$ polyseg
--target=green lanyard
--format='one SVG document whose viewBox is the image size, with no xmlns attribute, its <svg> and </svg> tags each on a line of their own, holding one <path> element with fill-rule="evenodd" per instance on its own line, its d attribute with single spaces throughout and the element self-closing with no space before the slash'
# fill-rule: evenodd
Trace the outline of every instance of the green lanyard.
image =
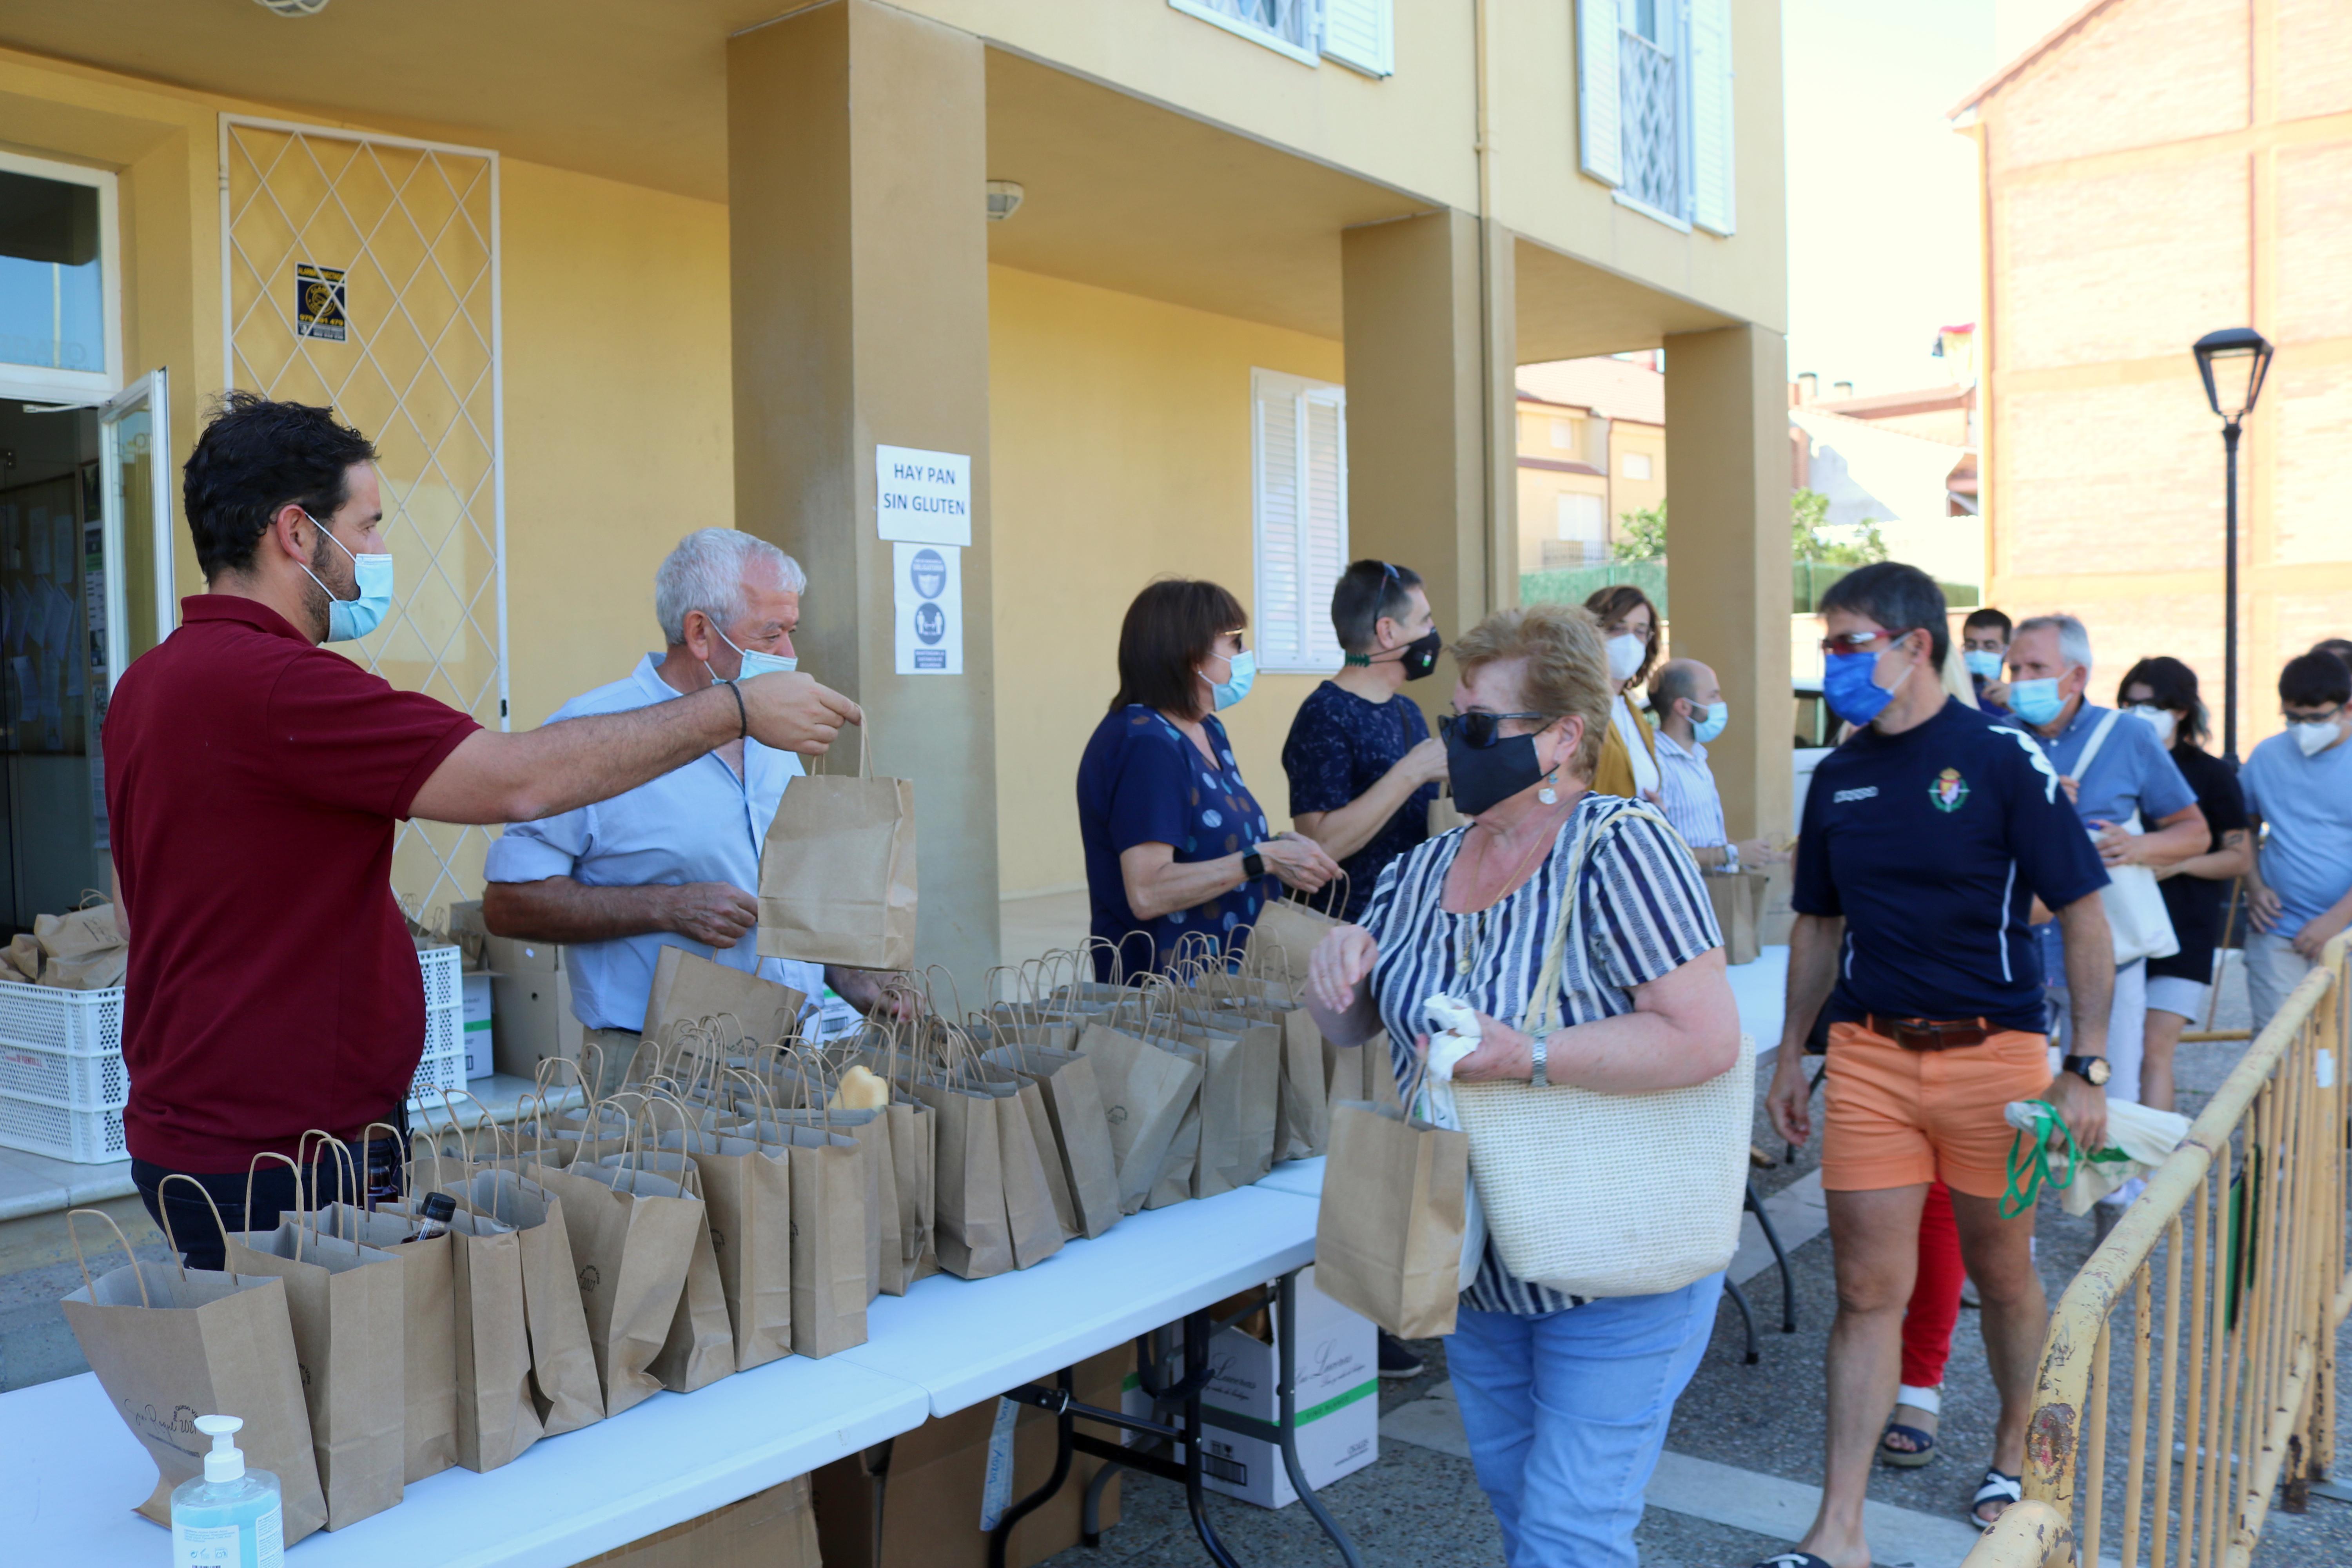
<svg viewBox="0 0 2352 1568">
<path fill-rule="evenodd" d="M 2053 1191 L 2063 1191 L 2072 1186 L 2083 1160 L 2104 1163 L 2127 1162 L 2131 1157 L 2119 1148 L 2108 1147 L 2084 1157 L 2057 1108 L 2046 1100 L 2032 1101 L 2045 1113 L 2039 1118 L 2041 1125 L 2031 1137 L 2023 1128 L 2015 1131 L 2007 1161 L 2007 1184 L 1998 1209 L 2002 1218 L 2013 1218 L 2033 1206 L 2045 1178 Z M 2049 1176 L 2043 1152 L 2063 1139 L 2067 1155 L 2064 1177 Z"/>
</svg>

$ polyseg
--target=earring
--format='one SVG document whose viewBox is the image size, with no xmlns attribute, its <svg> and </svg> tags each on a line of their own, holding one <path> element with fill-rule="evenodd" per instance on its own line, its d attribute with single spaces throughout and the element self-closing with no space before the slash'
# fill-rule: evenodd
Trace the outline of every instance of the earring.
<svg viewBox="0 0 2352 1568">
<path fill-rule="evenodd" d="M 1548 805 L 1557 804 L 1558 796 L 1552 785 L 1557 776 L 1557 769 L 1552 773 L 1546 775 L 1543 786 L 1538 792 L 1538 798 L 1541 804 Z"/>
</svg>

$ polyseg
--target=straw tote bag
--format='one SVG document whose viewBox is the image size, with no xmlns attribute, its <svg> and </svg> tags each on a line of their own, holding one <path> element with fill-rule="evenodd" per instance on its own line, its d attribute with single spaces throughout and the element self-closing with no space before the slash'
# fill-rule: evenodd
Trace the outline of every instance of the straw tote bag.
<svg viewBox="0 0 2352 1568">
<path fill-rule="evenodd" d="M 1674 1290 L 1727 1267 L 1738 1247 L 1753 1110 L 1754 1042 L 1743 1034 L 1736 1064 L 1706 1084 L 1650 1093 L 1612 1094 L 1513 1081 L 1461 1082 L 1454 1086 L 1457 1113 L 1471 1141 L 1470 1168 L 1501 1260 L 1514 1276 L 1566 1294 L 1589 1298 L 1637 1296 Z M 1565 917 L 1550 940 L 1522 1029 L 1537 1037 L 1559 1027 L 1559 979 L 1569 943 L 1584 940 L 1581 886 L 1594 845 L 1633 816 L 1665 823 L 1654 810 L 1636 804 L 1581 829 L 1571 844 Z"/>
</svg>

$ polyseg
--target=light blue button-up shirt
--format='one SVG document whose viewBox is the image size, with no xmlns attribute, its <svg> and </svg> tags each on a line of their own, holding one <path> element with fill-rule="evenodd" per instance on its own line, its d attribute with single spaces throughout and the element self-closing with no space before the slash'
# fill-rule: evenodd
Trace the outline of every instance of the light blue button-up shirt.
<svg viewBox="0 0 2352 1568">
<path fill-rule="evenodd" d="M 715 752 L 612 799 L 535 822 L 510 825 L 488 850 L 485 875 L 489 882 L 522 883 L 562 875 L 595 888 L 728 882 L 757 897 L 761 845 L 787 783 L 803 772 L 799 756 L 745 739 L 742 778 Z M 803 991 L 814 1002 L 823 994 L 821 965 L 758 956 L 756 930 L 728 949 L 715 950 L 676 933 L 659 932 L 566 947 L 573 1010 L 585 1027 L 642 1030 L 659 950 L 671 945 Z M 628 679 L 590 691 L 558 709 L 549 721 L 627 711 L 679 696 L 656 672 L 662 655 L 647 654 Z"/>
<path fill-rule="evenodd" d="M 2120 715 L 2084 776 L 2078 772 L 2080 758 L 2109 710 L 2084 700 L 2071 722 L 2056 737 L 2036 737 L 2062 774 L 2078 778 L 2077 812 L 2087 825 L 2095 820 L 2124 824 L 2137 811 L 2147 831 L 2154 832 L 2159 820 L 2197 804 L 2196 796 L 2150 724 L 2126 712 Z"/>
</svg>

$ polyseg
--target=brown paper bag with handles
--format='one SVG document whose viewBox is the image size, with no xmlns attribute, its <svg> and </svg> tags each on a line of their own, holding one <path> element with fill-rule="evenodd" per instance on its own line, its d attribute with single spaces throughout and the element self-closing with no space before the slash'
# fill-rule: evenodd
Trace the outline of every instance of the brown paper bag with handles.
<svg viewBox="0 0 2352 1568">
<path fill-rule="evenodd" d="M 774 1039 L 793 1035 L 807 997 L 795 989 L 715 962 L 677 947 L 664 945 L 658 953 L 642 1034 L 649 1039 L 659 1039 L 667 1025 L 727 1016 L 739 1021 L 743 1032 L 756 1039 Z"/>
<path fill-rule="evenodd" d="M 939 1094 L 922 1094 L 942 1115 L 943 1136 L 948 1118 L 961 1118 L 963 1163 L 959 1192 L 962 1222 L 982 1239 L 991 1234 L 990 1217 L 1001 1221 L 1010 1268 L 1027 1268 L 1056 1252 L 1066 1239 L 1021 1093 L 1024 1084 L 1018 1077 L 986 1066 L 960 1026 L 940 1026 L 929 1044 L 933 1053 L 929 1073 L 918 1082 Z M 980 1269 L 999 1261 L 997 1255 L 967 1247 L 962 1254 L 965 1267 Z M 994 1142 L 993 1188 L 988 1185 L 991 1165 L 977 1145 L 985 1138 Z M 940 1247 L 943 1267 L 960 1272 L 944 1237 Z M 943 1191 L 940 1210 L 949 1206 Z M 986 1277 L 975 1271 L 962 1278 Z"/>
<path fill-rule="evenodd" d="M 1316 1285 L 1328 1296 L 1370 1319 L 1402 1339 L 1423 1339 L 1453 1332 L 1455 1322 L 1463 1237 L 1466 1219 L 1469 1143 L 1466 1132 L 1443 1130 L 1374 1103 L 1349 1100 L 1331 1109 L 1331 1141 L 1318 1211 Z"/>
<path fill-rule="evenodd" d="M 461 1467 L 482 1473 L 511 1462 L 538 1440 L 544 1431 L 532 1394 L 530 1345 L 523 1288 L 522 1245 L 520 1235 L 497 1220 L 474 1212 L 461 1200 L 450 1221 L 453 1303 L 455 1307 L 457 1405 L 457 1459 Z"/>
<path fill-rule="evenodd" d="M 285 1282 L 288 1310 L 300 1367 L 317 1470 L 327 1509 L 327 1529 L 337 1530 L 394 1506 L 402 1500 L 404 1462 L 404 1285 L 400 1258 L 387 1251 L 318 1229 L 318 1214 L 305 1205 L 281 1214 L 279 1225 L 267 1232 L 225 1232 L 226 1271 L 244 1276 L 275 1276 Z M 263 1153 L 249 1167 L 246 1214 L 252 1214 L 251 1170 L 274 1160 L 293 1169 L 298 1194 L 304 1183 L 303 1166 L 284 1154 Z"/>
<path fill-rule="evenodd" d="M 699 1167 L 694 1155 L 654 1151 L 606 1159 L 632 1161 L 639 1177 L 638 1190 L 645 1191 L 646 1175 L 667 1178 L 677 1197 L 695 1199 L 700 1206 L 702 1222 L 695 1231 L 684 1284 L 661 1350 L 647 1369 L 668 1391 L 692 1393 L 735 1373 L 732 1323 L 718 1264 L 707 1203 L 702 1203 Z"/>
<path fill-rule="evenodd" d="M 866 1200 L 868 1172 L 865 1156 L 855 1139 L 845 1133 L 779 1123 L 762 1123 L 761 1142 L 786 1150 L 791 1170 L 791 1241 L 792 1338 L 793 1352 L 818 1358 L 865 1343 L 867 1336 Z"/>
<path fill-rule="evenodd" d="M 768 1109 L 762 1114 L 777 1121 L 847 1134 L 857 1142 L 866 1166 L 866 1247 L 869 1302 L 879 1294 L 904 1295 L 913 1278 L 902 1232 L 904 1221 L 891 1125 L 887 1107 L 854 1110 L 836 1108 L 838 1073 L 821 1053 L 805 1048 L 790 1056 L 791 1068 L 770 1078 L 771 1088 L 786 1109 Z"/>
<path fill-rule="evenodd" d="M 1289 893 L 1265 905 L 1246 940 L 1247 960 L 1252 973 L 1268 979 L 1278 978 L 1295 994 L 1307 976 L 1311 954 L 1326 935 L 1341 923 L 1339 917 L 1347 903 L 1349 880 L 1343 872 L 1317 894 Z"/>
<path fill-rule="evenodd" d="M 1243 1091 L 1248 1074 L 1248 1054 L 1241 1034 L 1209 1025 L 1197 1014 L 1187 1011 L 1179 1015 L 1179 1039 L 1202 1055 L 1203 1073 L 1198 1097 L 1199 1143 L 1190 1182 L 1190 1195 L 1194 1198 L 1213 1197 L 1243 1184 L 1234 1178 L 1249 1159 L 1244 1127 Z"/>
<path fill-rule="evenodd" d="M 561 1201 L 541 1184 L 511 1168 L 478 1165 L 457 1195 L 481 1214 L 514 1230 L 520 1239 L 523 1298 L 530 1347 L 533 1398 L 544 1436 L 554 1436 L 600 1421 L 604 1414 L 603 1395 Z"/>
<path fill-rule="evenodd" d="M 1197 1095 L 1202 1071 L 1199 1052 L 1157 1034 L 1148 1003 L 1138 998 L 1134 1021 L 1115 1013 L 1089 1022 L 1079 1037 L 1077 1051 L 1092 1064 L 1104 1108 L 1118 1176 L 1121 1214 L 1133 1214 L 1145 1207 L 1180 1140 L 1187 1116 L 1195 1118 L 1192 1148 L 1197 1151 Z M 1181 1171 L 1181 1186 L 1189 1196 L 1190 1158 Z"/>
<path fill-rule="evenodd" d="M 1040 1151 L 1058 1158 L 1061 1184 L 1070 1200 L 1075 1234 L 1088 1238 L 1101 1235 L 1121 1217 L 1117 1166 L 1108 1116 L 1091 1059 L 1076 1051 L 1040 1044 L 1006 1043 L 983 1053 L 984 1061 L 1018 1073 L 1036 1087 L 1052 1143 L 1040 1142 Z M 1055 1028 L 1054 1036 L 1076 1041 L 1074 1026 Z"/>
<path fill-rule="evenodd" d="M 730 1131 L 708 1131 L 693 1126 L 661 1134 L 656 1147 L 662 1152 L 691 1153 L 700 1184 L 713 1258 L 732 1334 L 735 1370 L 746 1371 L 791 1353 L 791 1168 L 786 1151 L 758 1142 L 754 1125 Z"/>
<path fill-rule="evenodd" d="M 415 1225 L 408 1215 L 372 1211 L 340 1202 L 317 1211 L 320 1229 L 384 1252 L 397 1260 L 403 1276 L 404 1484 L 411 1484 L 457 1465 L 456 1330 L 449 1236 L 403 1245 Z"/>
<path fill-rule="evenodd" d="M 648 1370 L 667 1342 L 693 1259 L 696 1231 L 707 1227 L 700 1201 L 677 1195 L 675 1184 L 657 1175 L 590 1162 L 535 1171 L 535 1178 L 559 1200 L 570 1241 L 590 1337 L 604 1394 L 605 1415 L 614 1417 L 658 1391 L 662 1384 Z"/>
<path fill-rule="evenodd" d="M 114 1408 L 156 1464 L 158 1482 L 136 1511 L 168 1527 L 172 1489 L 203 1472 L 203 1455 L 211 1446 L 192 1426 L 199 1415 L 236 1414 L 246 1423 L 236 1440 L 250 1467 L 276 1474 L 281 1483 L 284 1540 L 288 1546 L 323 1527 L 327 1511 L 318 1476 L 283 1280 L 137 1261 L 118 1226 L 100 1210 L 75 1209 L 68 1213 L 68 1236 L 85 1283 L 60 1304 L 78 1343 Z M 74 1223 L 85 1215 L 107 1224 L 131 1260 L 125 1267 L 92 1278 Z"/>
<path fill-rule="evenodd" d="M 1283 1036 L 1275 1153 L 1277 1162 L 1310 1158 L 1325 1154 L 1328 1137 L 1328 1103 L 1320 1031 L 1306 1007 L 1296 1007 L 1281 1015 Z"/>
<path fill-rule="evenodd" d="M 917 900 L 915 818 L 911 781 L 872 776 L 868 726 L 860 726 L 859 767 L 855 776 L 813 773 L 791 782 L 771 823 L 761 854 L 759 948 L 760 954 L 882 971 L 905 971 L 914 967 Z"/>
</svg>

